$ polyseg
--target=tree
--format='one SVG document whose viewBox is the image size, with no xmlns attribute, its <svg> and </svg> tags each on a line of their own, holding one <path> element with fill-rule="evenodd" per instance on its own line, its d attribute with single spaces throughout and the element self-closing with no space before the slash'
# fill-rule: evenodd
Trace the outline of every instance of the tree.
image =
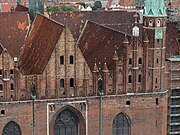
<svg viewBox="0 0 180 135">
<path fill-rule="evenodd" d="M 60 11 L 58 7 L 52 6 L 54 7 L 47 7 L 47 12 L 59 12 Z"/>
<path fill-rule="evenodd" d="M 83 2 L 77 2 L 76 4 L 82 5 L 85 9 L 86 5 L 84 2 Z"/>
<path fill-rule="evenodd" d="M 96 6 L 98 8 L 102 8 L 102 4 L 101 1 L 95 1 L 94 6 Z"/>
<path fill-rule="evenodd" d="M 65 11 L 74 11 L 74 8 L 70 6 L 66 6 L 65 5 L 61 6 L 62 10 Z"/>
<path fill-rule="evenodd" d="M 92 10 L 96 10 L 99 9 L 95 6 L 94 6 L 90 8 L 92 8 Z"/>
</svg>

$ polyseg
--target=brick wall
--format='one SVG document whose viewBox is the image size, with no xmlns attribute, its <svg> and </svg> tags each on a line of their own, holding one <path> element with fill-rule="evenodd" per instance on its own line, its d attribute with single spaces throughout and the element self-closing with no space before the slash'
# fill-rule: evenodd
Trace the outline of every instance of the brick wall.
<svg viewBox="0 0 180 135">
<path fill-rule="evenodd" d="M 122 113 L 126 114 L 130 118 L 131 126 L 131 135 L 162 135 L 166 134 L 167 112 L 167 94 L 155 94 L 153 95 L 128 95 L 103 97 L 102 104 L 102 119 L 103 135 L 108 135 L 112 134 L 112 127 L 113 121 L 117 114 Z M 86 127 L 89 135 L 99 135 L 99 97 L 93 97 L 91 98 L 68 99 L 54 100 L 36 100 L 34 103 L 34 109 L 35 115 L 34 119 L 35 123 L 35 131 L 37 135 L 46 135 L 48 130 L 47 125 L 47 119 L 49 122 L 49 130 L 51 134 L 53 132 L 54 122 L 58 114 L 66 108 L 67 108 L 74 112 L 83 124 L 84 127 L 87 119 L 88 128 Z M 2 132 L 4 127 L 9 121 L 13 121 L 17 123 L 20 127 L 22 134 L 31 135 L 33 131 L 33 102 L 31 101 L 24 102 L 19 102 L 0 103 L 0 111 L 5 109 L 5 114 L 0 116 L 1 117 L 0 124 L 1 125 L 0 129 L 0 133 Z M 87 104 L 87 112 L 88 120 L 86 117 L 86 110 L 82 103 Z M 130 105 L 125 104 L 128 101 L 130 101 Z M 48 109 L 48 115 L 46 114 Z M 156 102 L 158 98 L 158 103 Z"/>
</svg>

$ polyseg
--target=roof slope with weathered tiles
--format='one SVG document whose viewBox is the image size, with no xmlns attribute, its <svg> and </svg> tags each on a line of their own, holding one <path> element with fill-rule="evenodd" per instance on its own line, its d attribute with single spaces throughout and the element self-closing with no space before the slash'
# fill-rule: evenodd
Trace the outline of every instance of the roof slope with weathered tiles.
<svg viewBox="0 0 180 135">
<path fill-rule="evenodd" d="M 177 23 L 173 22 L 175 23 L 167 23 L 166 38 L 166 54 L 171 56 L 176 55 L 180 55 L 180 45 L 177 39 L 178 35 L 178 33 L 176 27 Z"/>
<path fill-rule="evenodd" d="M 15 9 L 16 12 L 28 12 L 29 8 L 21 4 L 17 4 L 16 8 Z"/>
<path fill-rule="evenodd" d="M 29 26 L 29 17 L 27 13 L 0 13 L 0 21 L 1 19 L 0 26 L 0 41 L 3 45 L 3 47 L 7 49 L 8 53 L 12 56 L 10 57 L 18 56 L 20 54 L 20 50 L 23 45 L 24 45 L 27 32 L 28 32 Z"/>
<path fill-rule="evenodd" d="M 50 15 L 51 18 L 67 26 L 71 31 L 75 39 L 77 40 L 83 28 L 86 21 L 87 20 L 99 23 L 100 24 L 113 28 L 126 33 L 131 34 L 132 28 L 134 26 L 135 20 L 133 16 L 134 16 L 136 12 L 134 11 L 129 12 L 127 11 L 88 11 L 86 12 L 62 12 L 58 14 L 54 14 Z"/>
<path fill-rule="evenodd" d="M 134 16 L 136 12 L 137 11 L 97 11 L 91 11 L 89 12 L 62 12 L 59 14 L 54 14 L 50 15 L 51 18 L 56 20 L 57 21 L 62 23 L 68 27 L 71 31 L 73 35 L 76 40 L 78 39 L 81 32 L 83 28 L 86 21 L 87 20 L 91 21 L 96 22 L 103 25 L 125 33 L 130 34 L 132 33 L 132 29 L 134 26 L 135 19 Z M 176 29 L 174 24 L 167 24 L 167 32 L 166 36 L 167 40 L 166 45 L 166 54 L 177 54 L 177 53 L 179 46 L 178 42 L 176 42 L 176 38 L 177 34 L 176 33 Z M 142 24 L 138 24 L 138 26 L 140 29 L 140 39 L 144 39 L 142 37 L 142 33 L 143 29 Z M 175 35 L 174 37 L 171 33 L 174 33 Z"/>
<path fill-rule="evenodd" d="M 42 74 L 48 62 L 61 34 L 63 30 L 64 26 L 43 16 L 39 14 L 38 13 L 32 26 L 32 27 L 31 31 L 29 35 L 26 43 L 22 53 L 20 57 L 19 63 L 19 67 L 23 74 L 28 75 L 38 74 Z"/>
<path fill-rule="evenodd" d="M 112 70 L 112 59 L 114 55 L 115 51 L 116 51 L 118 56 L 121 57 L 123 56 L 123 52 L 124 48 L 123 42 L 125 38 L 125 34 L 114 30 L 96 23 L 88 21 L 86 24 L 85 28 L 78 43 L 78 45 L 87 63 L 91 70 L 92 71 L 93 71 L 95 60 L 98 64 L 100 62 L 102 67 L 105 62 L 106 62 L 109 70 Z M 132 37 L 128 36 L 129 39 Z"/>
</svg>

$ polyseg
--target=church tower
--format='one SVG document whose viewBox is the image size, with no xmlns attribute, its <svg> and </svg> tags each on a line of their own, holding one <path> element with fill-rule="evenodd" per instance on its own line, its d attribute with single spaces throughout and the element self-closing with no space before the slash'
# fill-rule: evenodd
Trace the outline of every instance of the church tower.
<svg viewBox="0 0 180 135">
<path fill-rule="evenodd" d="M 31 21 L 33 21 L 35 17 L 37 12 L 41 12 L 39 13 L 44 14 L 44 0 L 29 0 L 29 10 Z"/>
<path fill-rule="evenodd" d="M 146 87 L 147 91 L 151 92 L 152 91 L 159 91 L 164 89 L 165 83 L 164 85 L 165 79 L 164 81 L 165 67 L 165 47 L 166 27 L 166 12 L 164 0 L 145 0 L 145 5 L 143 15 L 143 36 L 144 38 L 147 33 L 149 42 L 148 49 L 148 62 L 147 77 L 148 75 Z"/>
</svg>

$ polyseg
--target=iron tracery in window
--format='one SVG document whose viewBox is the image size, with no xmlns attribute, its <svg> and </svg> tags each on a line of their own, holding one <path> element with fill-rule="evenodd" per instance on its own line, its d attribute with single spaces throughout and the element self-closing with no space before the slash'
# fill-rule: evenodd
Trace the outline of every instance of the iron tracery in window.
<svg viewBox="0 0 180 135">
<path fill-rule="evenodd" d="M 54 135 L 78 135 L 78 123 L 79 121 L 77 116 L 71 111 L 67 109 L 63 111 L 57 116 L 54 127 Z"/>
<path fill-rule="evenodd" d="M 115 118 L 113 121 L 113 135 L 130 135 L 130 121 L 128 117 L 122 113 L 119 113 Z"/>
<path fill-rule="evenodd" d="M 19 125 L 12 121 L 10 122 L 4 127 L 2 135 L 21 135 L 21 131 Z"/>
</svg>

